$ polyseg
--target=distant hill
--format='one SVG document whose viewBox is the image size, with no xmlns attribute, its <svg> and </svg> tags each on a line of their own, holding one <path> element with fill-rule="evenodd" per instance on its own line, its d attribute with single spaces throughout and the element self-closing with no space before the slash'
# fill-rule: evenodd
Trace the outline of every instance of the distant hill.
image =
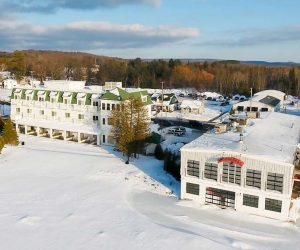
<svg viewBox="0 0 300 250">
<path fill-rule="evenodd" d="M 214 62 L 231 64 L 235 64 L 254 65 L 261 66 L 280 67 L 287 67 L 300 66 L 300 63 L 290 62 L 278 62 L 258 61 L 247 61 L 231 60 L 211 59 L 205 58 L 207 59 L 194 59 L 185 58 L 181 59 L 178 59 L 183 63 L 200 63 L 207 62 L 211 63 Z M 157 59 L 142 59 L 143 61 L 148 62 L 156 60 L 159 60 Z M 170 59 L 165 58 L 164 59 L 160 59 L 163 60 L 167 61 Z"/>
<path fill-rule="evenodd" d="M 71 61 L 76 60 L 87 62 L 87 61 L 92 62 L 90 61 L 101 63 L 107 60 L 111 59 L 123 61 L 126 61 L 130 59 L 115 57 L 105 56 L 82 52 L 69 52 L 59 51 L 37 50 L 22 50 L 17 52 L 22 52 L 27 60 L 32 63 L 37 63 L 41 60 L 59 60 L 61 59 L 65 61 Z M 228 59 L 228 60 L 205 58 L 194 59 L 192 58 L 182 58 L 177 60 L 179 60 L 183 63 L 202 63 L 206 61 L 210 63 L 215 62 L 231 64 L 257 65 L 259 66 L 282 67 L 287 67 L 300 66 L 300 63 L 290 62 L 278 62 L 258 61 L 260 60 L 254 61 L 244 61 Z M 142 61 L 146 62 L 150 62 L 156 60 L 169 61 L 170 58 L 158 58 L 152 59 L 142 58 Z M 0 57 L 8 57 L 16 52 L 8 52 L 0 51 Z M 172 59 L 177 59 L 176 57 Z"/>
<path fill-rule="evenodd" d="M 300 66 L 300 63 L 290 62 L 275 62 L 259 61 L 241 61 L 242 64 L 259 65 L 263 66 L 280 67 L 287 67 Z"/>
</svg>

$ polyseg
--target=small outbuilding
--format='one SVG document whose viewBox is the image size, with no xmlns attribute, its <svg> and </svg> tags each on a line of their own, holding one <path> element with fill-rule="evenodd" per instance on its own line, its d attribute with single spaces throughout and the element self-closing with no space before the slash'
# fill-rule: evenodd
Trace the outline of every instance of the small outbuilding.
<svg viewBox="0 0 300 250">
<path fill-rule="evenodd" d="M 202 101 L 196 100 L 183 100 L 180 106 L 181 108 L 181 113 L 184 114 L 196 114 L 194 115 L 202 114 L 204 111 L 204 106 Z"/>
</svg>

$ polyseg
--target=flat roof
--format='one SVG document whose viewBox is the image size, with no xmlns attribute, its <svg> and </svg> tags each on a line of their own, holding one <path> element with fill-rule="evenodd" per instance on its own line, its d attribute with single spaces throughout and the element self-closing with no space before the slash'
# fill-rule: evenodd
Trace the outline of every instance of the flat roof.
<svg viewBox="0 0 300 250">
<path fill-rule="evenodd" d="M 243 135 L 243 143 L 240 142 L 240 133 L 236 132 L 229 132 L 221 134 L 211 133 L 206 133 L 190 143 L 181 148 L 182 151 L 199 151 L 203 152 L 207 151 L 212 152 L 232 152 L 252 156 L 260 159 L 293 164 L 295 151 L 299 142 L 300 130 L 300 116 L 291 115 L 275 112 L 271 112 L 261 119 L 252 119 L 251 126 L 246 127 L 246 131 Z"/>
</svg>

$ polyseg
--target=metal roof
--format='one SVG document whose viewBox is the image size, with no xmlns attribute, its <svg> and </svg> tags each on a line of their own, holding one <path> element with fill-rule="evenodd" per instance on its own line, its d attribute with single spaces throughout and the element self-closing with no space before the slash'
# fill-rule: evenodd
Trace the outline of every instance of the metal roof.
<svg viewBox="0 0 300 250">
<path fill-rule="evenodd" d="M 280 103 L 280 100 L 272 96 L 268 96 L 270 95 L 267 96 L 260 100 L 258 101 L 260 102 L 270 106 L 275 107 Z"/>
</svg>

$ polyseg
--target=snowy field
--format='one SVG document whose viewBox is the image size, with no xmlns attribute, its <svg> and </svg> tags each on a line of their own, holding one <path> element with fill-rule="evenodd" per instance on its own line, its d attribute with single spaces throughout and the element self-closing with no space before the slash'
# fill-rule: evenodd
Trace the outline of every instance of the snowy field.
<svg viewBox="0 0 300 250">
<path fill-rule="evenodd" d="M 179 194 L 179 183 L 164 173 L 161 162 L 151 158 L 142 157 L 128 165 L 124 164 L 120 154 L 115 152 L 110 147 L 105 148 L 33 137 L 24 136 L 25 146 L 6 148 L 0 158 L 0 241 L 1 249 L 135 249 L 276 249 L 300 249 L 300 230 L 292 224 L 239 213 L 210 206 L 192 208 L 193 203 L 186 201 L 178 201 L 171 191 Z"/>
</svg>

